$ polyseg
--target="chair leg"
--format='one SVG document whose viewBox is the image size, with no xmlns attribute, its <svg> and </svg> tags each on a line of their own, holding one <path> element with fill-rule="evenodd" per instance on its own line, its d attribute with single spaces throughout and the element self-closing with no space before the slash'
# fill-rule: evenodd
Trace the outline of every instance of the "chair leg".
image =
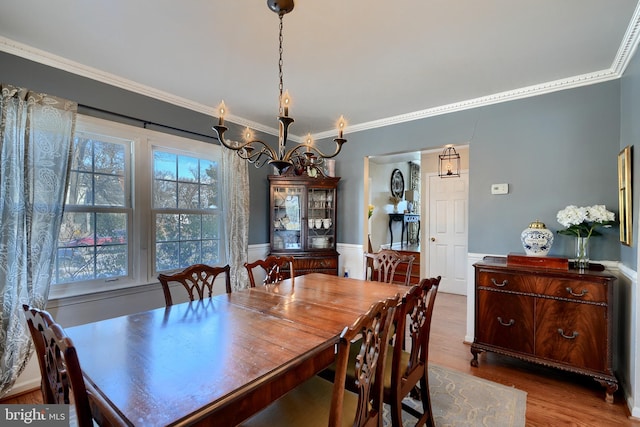
<svg viewBox="0 0 640 427">
<path fill-rule="evenodd" d="M 432 408 L 429 389 L 428 378 L 428 369 L 425 369 L 425 373 L 421 379 L 420 384 L 420 388 L 421 400 L 423 404 L 423 410 L 426 417 L 424 421 L 427 427 L 435 427 L 435 421 L 434 421 Z"/>
<path fill-rule="evenodd" d="M 390 405 L 390 412 L 392 424 L 392 427 L 402 427 L 402 413 L 403 409 L 402 400 L 402 396 L 394 396 L 393 401 L 394 403 Z"/>
</svg>

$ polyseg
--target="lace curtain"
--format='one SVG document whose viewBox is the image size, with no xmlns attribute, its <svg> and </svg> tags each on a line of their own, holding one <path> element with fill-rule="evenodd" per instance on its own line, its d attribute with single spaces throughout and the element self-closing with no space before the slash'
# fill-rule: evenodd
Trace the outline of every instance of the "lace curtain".
<svg viewBox="0 0 640 427">
<path fill-rule="evenodd" d="M 26 303 L 39 308 L 45 308 L 49 292 L 57 238 L 61 221 L 77 108 L 76 103 L 8 85 L 0 85 L 1 94 L 0 103 L 0 283 L 0 397 L 8 392 L 27 363 L 31 348 L 31 342 L 25 326 L 22 304 Z"/>
<path fill-rule="evenodd" d="M 248 259 L 249 198 L 248 162 L 240 158 L 235 151 L 223 148 L 223 178 L 225 182 L 224 205 L 226 213 L 225 229 L 227 257 L 227 261 L 230 266 L 230 272 L 231 286 L 234 291 L 248 287 L 248 275 L 244 264 Z"/>
</svg>

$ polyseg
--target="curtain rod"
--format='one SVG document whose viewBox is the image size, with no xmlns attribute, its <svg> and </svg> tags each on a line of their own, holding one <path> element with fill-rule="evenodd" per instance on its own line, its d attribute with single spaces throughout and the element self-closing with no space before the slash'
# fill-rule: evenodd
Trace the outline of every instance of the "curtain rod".
<svg viewBox="0 0 640 427">
<path fill-rule="evenodd" d="M 115 116 L 126 119 L 136 121 L 142 123 L 144 128 L 147 129 L 147 125 L 157 126 L 158 127 L 176 131 L 181 132 L 214 140 L 218 140 L 214 135 L 208 135 L 192 131 L 170 126 L 134 117 L 119 113 L 114 112 L 107 110 L 95 107 L 82 104 L 78 104 L 78 107 L 81 108 L 91 110 L 102 113 Z"/>
</svg>

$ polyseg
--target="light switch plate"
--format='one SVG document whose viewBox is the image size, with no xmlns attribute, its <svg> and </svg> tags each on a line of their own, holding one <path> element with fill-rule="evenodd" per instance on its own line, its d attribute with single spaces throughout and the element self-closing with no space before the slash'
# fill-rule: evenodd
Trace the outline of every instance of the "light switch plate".
<svg viewBox="0 0 640 427">
<path fill-rule="evenodd" d="M 491 194 L 508 194 L 508 185 L 507 183 L 503 183 L 501 184 L 492 184 L 491 187 Z"/>
</svg>

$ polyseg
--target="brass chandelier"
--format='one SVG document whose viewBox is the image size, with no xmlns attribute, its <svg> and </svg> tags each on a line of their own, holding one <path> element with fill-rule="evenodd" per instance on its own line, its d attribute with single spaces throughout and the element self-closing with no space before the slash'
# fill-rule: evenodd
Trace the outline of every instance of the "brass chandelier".
<svg viewBox="0 0 640 427">
<path fill-rule="evenodd" d="M 227 110 L 223 100 L 217 108 L 219 117 L 217 125 L 212 126 L 220 143 L 229 149 L 235 150 L 240 157 L 253 164 L 258 168 L 266 164 L 271 164 L 282 174 L 288 168 L 294 165 L 303 167 L 321 164 L 324 159 L 336 157 L 341 150 L 343 144 L 347 142 L 343 137 L 343 131 L 346 123 L 342 115 L 338 122 L 338 137 L 334 139 L 336 146 L 335 151 L 330 154 L 326 154 L 316 147 L 311 136 L 307 135 L 304 142 L 298 144 L 287 150 L 288 128 L 295 120 L 288 114 L 290 99 L 287 91 L 283 92 L 283 61 L 282 57 L 283 51 L 283 16 L 294 9 L 294 0 L 267 0 L 268 7 L 279 16 L 279 114 L 277 118 L 279 123 L 278 146 L 274 148 L 262 141 L 254 138 L 252 133 L 248 128 L 245 133 L 244 142 L 231 143 L 225 140 L 224 135 L 228 128 L 224 126 L 224 118 Z"/>
</svg>

